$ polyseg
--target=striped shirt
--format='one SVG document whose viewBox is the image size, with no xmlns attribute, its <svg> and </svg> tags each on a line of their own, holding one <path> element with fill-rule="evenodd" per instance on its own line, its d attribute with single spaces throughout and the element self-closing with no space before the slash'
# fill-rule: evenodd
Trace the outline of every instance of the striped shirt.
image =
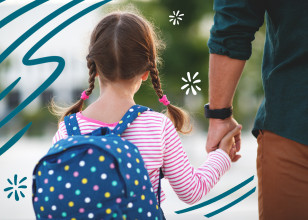
<svg viewBox="0 0 308 220">
<path fill-rule="evenodd" d="M 195 203 L 208 193 L 213 186 L 217 183 L 220 178 L 231 166 L 231 161 L 229 157 L 224 151 L 219 149 L 209 154 L 205 162 L 197 169 L 191 165 L 184 150 L 179 136 L 172 122 L 164 115 L 160 113 L 152 111 L 145 111 L 136 118 L 127 129 L 120 135 L 137 146 L 143 158 L 150 177 L 151 182 L 155 193 L 157 193 L 159 182 L 159 170 L 161 166 L 165 177 L 169 182 L 173 189 L 180 199 L 186 203 L 191 204 Z M 87 134 L 100 127 L 108 127 L 112 130 L 118 123 L 108 124 L 85 117 L 79 112 L 77 115 L 77 120 L 80 128 L 81 134 Z M 64 122 L 60 122 L 58 130 L 53 139 L 53 143 L 67 137 L 67 133 Z M 161 201 L 165 201 L 165 195 L 162 189 L 161 194 Z"/>
</svg>

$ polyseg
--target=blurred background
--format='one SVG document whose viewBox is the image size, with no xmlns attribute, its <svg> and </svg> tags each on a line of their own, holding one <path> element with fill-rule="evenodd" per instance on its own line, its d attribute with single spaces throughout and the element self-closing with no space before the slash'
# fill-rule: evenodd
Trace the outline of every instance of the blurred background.
<svg viewBox="0 0 308 220">
<path fill-rule="evenodd" d="M 160 74 L 164 92 L 171 102 L 186 109 L 192 116 L 194 127 L 193 133 L 187 136 L 181 136 L 186 151 L 192 164 L 197 167 L 203 162 L 206 156 L 204 148 L 206 140 L 206 130 L 209 122 L 204 118 L 203 105 L 208 102 L 208 64 L 209 54 L 207 43 L 214 16 L 213 5 L 213 0 L 141 0 L 137 1 L 119 0 L 114 0 L 78 20 L 59 33 L 35 53 L 34 57 L 40 57 L 56 55 L 64 57 L 66 64 L 65 68 L 59 78 L 34 101 L 9 122 L 0 128 L 0 146 L 7 142 L 13 135 L 31 121 L 32 125 L 23 138 L 9 150 L 0 157 L 0 219 L 34 219 L 31 203 L 31 174 L 35 164 L 48 150 L 53 136 L 57 129 L 57 119 L 49 112 L 48 106 L 52 97 L 60 105 L 68 105 L 79 99 L 81 92 L 88 87 L 87 81 L 88 73 L 86 66 L 86 57 L 90 34 L 94 27 L 106 13 L 120 9 L 137 10 L 157 27 L 157 32 L 166 45 L 165 50 L 161 51 L 160 56 L 163 62 L 159 67 Z M 257 144 L 251 133 L 254 118 L 258 107 L 263 97 L 261 78 L 261 68 L 265 31 L 264 25 L 255 36 L 252 56 L 247 63 L 236 93 L 234 101 L 234 117 L 243 125 L 242 158 L 222 179 L 203 201 L 216 196 L 251 176 L 256 174 L 255 163 Z M 39 30 L 12 53 L 0 66 L 0 92 L 21 76 L 20 82 L 5 98 L 0 101 L 0 121 L 13 110 L 39 86 L 43 83 L 56 67 L 54 63 L 28 67 L 22 64 L 22 59 L 26 52 L 40 39 L 65 20 L 96 1 L 87 0 L 57 17 Z M 65 0 L 50 0 L 13 21 L 0 30 L 0 50 L 3 51 L 21 35 L 40 20 L 53 11 L 69 2 Z M 256 175 L 254 180 L 245 190 L 235 193 L 216 204 L 186 214 L 176 215 L 174 211 L 188 207 L 176 197 L 167 182 L 162 183 L 167 195 L 167 199 L 163 206 L 167 219 L 204 219 L 204 215 L 229 203 L 245 193 L 257 184 Z M 223 219 L 257 219 L 257 197 L 255 193 L 242 202 L 228 210 L 211 218 L 215 220 Z M 12 178 L 17 172 L 20 177 L 27 176 L 28 189 L 24 192 L 26 197 L 17 202 L 6 197 L 7 193 L 2 190 L 8 185 L 7 178 Z M 150 107 L 157 111 L 162 111 L 164 106 L 159 103 L 150 82 L 145 82 L 135 97 L 136 103 Z M 195 96 L 190 92 L 187 96 L 181 88 L 185 83 L 181 77 L 187 78 L 187 71 L 193 75 L 199 71 L 197 78 L 202 81 L 198 84 L 201 90 Z M 8 0 L 0 4 L 0 20 L 31 1 Z M 184 15 L 178 26 L 169 21 L 169 16 L 178 11 Z M 96 88 L 94 94 L 90 97 L 89 102 L 94 101 L 99 92 Z"/>
</svg>

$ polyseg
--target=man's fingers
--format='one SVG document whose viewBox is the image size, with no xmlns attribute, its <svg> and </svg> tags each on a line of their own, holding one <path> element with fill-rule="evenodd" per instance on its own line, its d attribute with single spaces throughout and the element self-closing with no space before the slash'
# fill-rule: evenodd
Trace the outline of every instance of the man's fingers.
<svg viewBox="0 0 308 220">
<path fill-rule="evenodd" d="M 236 151 L 239 152 L 241 147 L 241 134 L 235 136 L 235 141 Z"/>
</svg>

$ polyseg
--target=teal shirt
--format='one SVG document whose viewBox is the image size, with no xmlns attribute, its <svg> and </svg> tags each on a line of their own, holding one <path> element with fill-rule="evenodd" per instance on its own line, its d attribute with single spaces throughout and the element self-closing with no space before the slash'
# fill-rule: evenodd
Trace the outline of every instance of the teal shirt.
<svg viewBox="0 0 308 220">
<path fill-rule="evenodd" d="M 279 135 L 306 145 L 308 145 L 308 0 L 215 0 L 214 5 L 215 14 L 214 21 L 208 45 L 211 53 L 226 55 L 234 59 L 247 60 L 251 54 L 251 43 L 254 39 L 254 34 L 264 22 L 265 16 L 267 26 L 262 69 L 262 77 L 265 96 L 263 101 L 257 113 L 253 130 L 253 134 L 257 137 L 259 128 L 271 131 Z"/>
</svg>

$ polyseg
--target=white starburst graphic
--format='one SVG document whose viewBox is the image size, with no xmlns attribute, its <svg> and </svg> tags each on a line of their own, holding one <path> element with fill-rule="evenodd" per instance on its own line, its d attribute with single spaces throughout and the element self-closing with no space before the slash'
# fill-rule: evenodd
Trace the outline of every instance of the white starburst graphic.
<svg viewBox="0 0 308 220">
<path fill-rule="evenodd" d="M 173 25 L 177 25 L 175 24 L 179 25 L 179 20 L 182 21 L 182 18 L 181 17 L 185 15 L 183 14 L 178 14 L 180 13 L 179 9 L 177 12 L 173 11 L 173 15 L 169 15 L 169 18 L 172 18 L 168 21 L 171 22 L 173 22 Z"/>
<path fill-rule="evenodd" d="M 183 76 L 182 79 L 183 81 L 187 83 L 181 87 L 181 91 L 182 90 L 186 89 L 186 95 L 188 95 L 191 89 L 193 95 L 197 95 L 197 93 L 196 88 L 199 91 L 201 91 L 201 88 L 198 86 L 194 84 L 196 84 L 201 82 L 201 80 L 199 79 L 193 80 L 198 76 L 199 72 L 196 72 L 193 77 L 194 78 L 191 78 L 190 73 L 191 72 L 187 72 L 187 78 L 186 80 Z"/>
</svg>

